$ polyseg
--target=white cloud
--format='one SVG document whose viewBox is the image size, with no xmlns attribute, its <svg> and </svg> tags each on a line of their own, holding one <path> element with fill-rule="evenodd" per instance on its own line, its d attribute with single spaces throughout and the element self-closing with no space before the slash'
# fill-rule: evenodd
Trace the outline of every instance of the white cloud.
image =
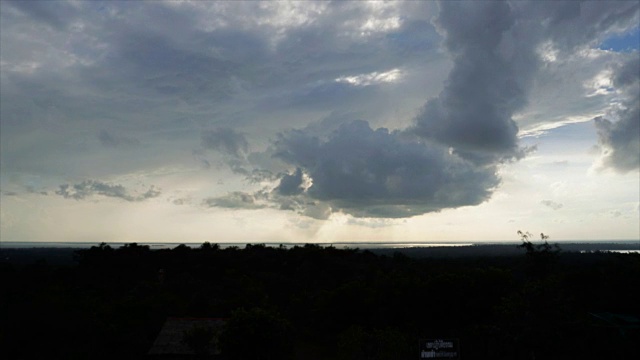
<svg viewBox="0 0 640 360">
<path fill-rule="evenodd" d="M 388 71 L 382 72 L 374 72 L 366 74 L 362 74 L 350 76 L 342 76 L 335 79 L 335 82 L 344 83 L 355 86 L 367 86 L 379 84 L 390 83 L 394 83 L 400 81 L 404 73 L 399 69 L 393 69 Z"/>
<path fill-rule="evenodd" d="M 602 71 L 592 78 L 587 80 L 583 82 L 583 85 L 588 92 L 586 95 L 588 97 L 602 95 L 606 95 L 610 94 L 613 90 L 613 83 L 611 79 L 612 75 L 612 71 L 609 69 L 607 69 Z"/>
</svg>

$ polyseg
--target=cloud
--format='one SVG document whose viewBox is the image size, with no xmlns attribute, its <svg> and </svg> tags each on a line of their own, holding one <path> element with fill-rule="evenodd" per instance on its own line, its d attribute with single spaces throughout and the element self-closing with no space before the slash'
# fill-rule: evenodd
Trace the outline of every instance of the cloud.
<svg viewBox="0 0 640 360">
<path fill-rule="evenodd" d="M 21 12 L 39 22 L 46 24 L 51 27 L 58 30 L 64 29 L 68 24 L 65 18 L 67 18 L 71 15 L 76 13 L 75 8 L 67 2 L 54 3 L 46 1 L 10 1 L 11 5 L 16 8 Z"/>
<path fill-rule="evenodd" d="M 352 218 L 348 219 L 347 223 L 351 225 L 355 225 L 360 226 L 371 228 L 382 228 L 394 226 L 398 225 L 400 222 L 396 220 L 391 219 L 377 218 L 369 218 L 365 219 L 361 218 Z"/>
<path fill-rule="evenodd" d="M 259 195 L 238 191 L 234 191 L 224 196 L 218 197 L 212 197 L 204 199 L 202 203 L 205 207 L 216 207 L 234 209 L 259 209 L 267 206 L 258 202 Z"/>
<path fill-rule="evenodd" d="M 452 58 L 454 64 L 441 93 L 427 102 L 418 116 L 411 131 L 419 136 L 451 147 L 462 156 L 475 161 L 490 162 L 506 158 L 518 158 L 525 155 L 518 147 L 517 135 L 519 130 L 513 118 L 524 110 L 535 84 L 533 80 L 539 73 L 543 64 L 546 73 L 548 65 L 576 58 L 576 54 L 584 54 L 582 62 L 593 62 L 594 51 L 589 52 L 589 46 L 594 46 L 611 34 L 637 25 L 639 15 L 638 4 L 630 2 L 613 3 L 605 2 L 467 2 L 445 1 L 440 3 L 440 12 L 434 23 L 444 37 L 444 47 Z M 586 100 L 581 97 L 579 106 L 602 107 L 600 98 Z M 571 78 L 570 68 L 552 65 L 551 69 L 562 70 L 554 77 Z M 548 120 L 563 123 L 568 116 Z M 557 107 L 564 109 L 575 105 L 559 103 Z M 563 99 L 568 95 L 560 94 Z"/>
<path fill-rule="evenodd" d="M 22 194 L 35 194 L 44 196 L 48 196 L 49 194 L 47 191 L 35 189 L 33 186 L 27 185 L 25 186 L 24 187 L 24 192 L 8 191 L 2 191 L 1 194 L 7 196 L 18 196 Z"/>
<path fill-rule="evenodd" d="M 302 126 L 310 119 L 325 115 L 334 107 L 354 107 L 383 118 L 382 112 L 394 112 L 384 101 L 411 112 L 414 106 L 405 103 L 410 96 L 392 94 L 375 86 L 354 86 L 335 82 L 342 77 L 354 77 L 368 83 L 386 82 L 397 77 L 399 68 L 418 79 L 424 74 L 425 58 L 432 62 L 436 34 L 428 20 L 434 4 L 392 3 L 378 6 L 365 3 L 310 3 L 269 5 L 256 3 L 156 2 L 145 4 L 134 2 L 61 2 L 58 7 L 40 2 L 6 2 L 2 1 L 2 100 L 2 133 L 3 170 L 66 174 L 92 166 L 106 176 L 151 168 L 176 165 L 179 151 L 165 151 L 184 148 L 195 137 L 212 135 L 197 133 L 211 123 L 237 132 L 240 123 L 253 144 L 265 144 L 269 137 L 287 128 Z M 146 144 L 121 158 L 101 156 L 102 147 L 118 147 L 138 142 Z M 214 139 L 216 150 L 235 157 L 244 150 L 242 142 L 226 145 Z M 87 140 L 87 133 L 99 137 L 96 144 Z M 388 19 L 397 19 L 394 26 L 385 25 Z M 149 153 L 163 156 L 150 159 Z M 333 91 L 340 87 L 344 88 L 341 94 Z M 260 131 L 254 126 L 260 118 Z M 328 100 L 320 103 L 319 94 Z M 276 174 L 284 169 L 270 169 Z M 156 23 L 147 19 L 164 19 Z M 83 170 L 71 175 L 82 176 Z M 263 111 L 268 104 L 271 111 Z"/>
<path fill-rule="evenodd" d="M 60 185 L 58 190 L 55 191 L 56 194 L 68 199 L 83 200 L 83 199 L 97 195 L 108 197 L 118 198 L 130 202 L 140 202 L 160 195 L 160 191 L 152 186 L 144 193 L 136 195 L 131 194 L 123 185 L 113 185 L 95 180 L 86 180 L 80 183 L 71 185 L 67 184 Z"/>
<path fill-rule="evenodd" d="M 188 198 L 176 198 L 172 200 L 171 199 L 171 203 L 178 206 L 191 204 L 192 200 L 190 197 L 186 197 Z"/>
<path fill-rule="evenodd" d="M 622 216 L 622 212 L 619 210 L 612 210 L 609 212 L 610 216 L 618 218 L 616 217 L 618 217 Z"/>
<path fill-rule="evenodd" d="M 640 5 L 636 2 L 628 1 L 617 2 L 579 1 L 561 1 L 544 3 L 545 6 L 538 6 L 537 2 L 533 1 L 524 4 L 529 16 L 544 19 L 543 27 L 544 35 L 552 39 L 563 56 L 585 45 L 597 46 L 604 40 L 612 35 L 638 25 Z"/>
<path fill-rule="evenodd" d="M 613 108 L 610 117 L 618 119 L 615 122 L 603 117 L 598 117 L 594 119 L 602 152 L 602 165 L 607 168 L 611 168 L 618 172 L 623 173 L 640 169 L 640 100 L 640 54 L 636 51 L 629 60 L 616 68 L 613 77 L 613 85 L 620 92 L 622 99 L 621 103 Z"/>
<path fill-rule="evenodd" d="M 392 83 L 397 82 L 401 77 L 403 75 L 401 69 L 393 69 L 388 71 L 382 72 L 374 72 L 367 74 L 361 74 L 349 76 L 342 76 L 335 79 L 335 82 L 341 83 L 345 83 L 354 86 L 369 86 L 377 84 Z"/>
<path fill-rule="evenodd" d="M 244 135 L 230 128 L 218 128 L 213 130 L 207 131 L 202 134 L 202 146 L 206 149 L 212 149 L 236 157 L 241 157 L 248 152 L 249 145 Z"/>
<path fill-rule="evenodd" d="M 211 164 L 209 160 L 207 160 L 205 156 L 204 151 L 200 149 L 195 149 L 197 150 L 192 150 L 192 156 L 195 161 L 204 169 L 209 169 L 211 168 Z"/>
<path fill-rule="evenodd" d="M 140 144 L 139 140 L 126 136 L 121 136 L 115 135 L 103 129 L 96 135 L 98 139 L 103 146 L 108 147 L 114 148 L 120 146 L 134 146 Z"/>
<path fill-rule="evenodd" d="M 478 204 L 488 199 L 499 182 L 494 166 L 478 166 L 449 152 L 446 147 L 423 143 L 403 137 L 399 132 L 390 132 L 382 127 L 374 131 L 366 121 L 354 121 L 343 125 L 326 139 L 309 136 L 302 130 L 292 131 L 281 135 L 275 144 L 275 155 L 288 163 L 297 167 L 296 173 L 285 178 L 284 187 L 282 180 L 277 190 L 281 195 L 291 188 L 298 190 L 301 184 L 302 172 L 309 178 L 310 186 L 303 193 L 311 199 L 324 202 L 333 208 L 360 217 L 407 217 L 443 209 Z"/>
<path fill-rule="evenodd" d="M 280 184 L 276 187 L 275 191 L 281 195 L 287 196 L 300 194 L 304 189 L 303 184 L 304 182 L 302 169 L 298 167 L 293 174 L 284 174 L 280 180 Z"/>
<path fill-rule="evenodd" d="M 288 211 L 292 211 L 298 214 L 318 220 L 325 220 L 329 219 L 333 212 L 332 206 L 328 203 L 312 199 L 303 193 L 292 196 L 281 196 L 275 191 L 268 194 L 269 196 L 270 207 L 276 209 Z"/>
<path fill-rule="evenodd" d="M 620 89 L 631 90 L 635 88 L 636 92 L 640 75 L 638 69 L 640 69 L 640 53 L 636 53 L 631 56 L 629 60 L 615 69 L 613 80 L 614 86 Z M 632 93 L 628 95 L 638 95 L 633 93 Z"/>
<path fill-rule="evenodd" d="M 568 160 L 561 160 L 559 161 L 554 161 L 547 164 L 548 165 L 553 167 L 564 168 L 568 167 L 570 164 Z"/>
<path fill-rule="evenodd" d="M 611 35 L 638 24 L 638 2 L 424 2 L 150 2 L 63 2 L 55 6 L 45 2 L 2 2 L 2 61 L 1 148 L 3 177 L 18 172 L 44 175 L 48 184 L 60 184 L 60 177 L 74 177 L 89 173 L 98 178 L 114 178 L 114 174 L 145 174 L 150 177 L 170 168 L 181 179 L 191 179 L 198 170 L 204 178 L 221 169 L 209 149 L 220 153 L 236 178 L 247 178 L 234 191 L 258 184 L 271 188 L 205 199 L 204 206 L 248 208 L 279 208 L 320 219 L 341 211 L 357 216 L 406 217 L 447 208 L 479 204 L 489 198 L 500 181 L 495 171 L 503 161 L 525 155 L 518 142 L 518 127 L 550 124 L 545 131 L 575 115 L 592 120 L 614 96 L 620 96 L 624 105 L 597 122 L 606 165 L 622 170 L 634 167 L 633 146 L 634 120 L 631 86 L 622 74 L 613 80 L 615 92 L 595 80 L 591 98 L 584 98 L 583 81 L 598 76 L 605 65 L 623 57 L 601 51 L 586 51 Z M 136 202 L 140 197 L 121 186 L 90 181 L 61 186 L 56 193 L 69 199 L 110 196 Z M 525 113 L 534 89 L 549 97 L 546 106 L 554 111 Z M 202 145 L 186 160 L 184 149 L 192 149 L 194 140 Z M 123 149 L 122 156 L 112 156 L 103 147 Z M 555 85 L 574 78 L 573 87 Z M 282 133 L 274 145 L 268 139 Z M 263 145 L 268 150 L 249 153 Z"/>
<path fill-rule="evenodd" d="M 551 200 L 543 200 L 542 199 L 541 204 L 554 210 L 558 210 L 563 207 L 563 204 L 555 202 Z"/>
<path fill-rule="evenodd" d="M 334 210 L 327 204 L 319 202 L 307 202 L 303 207 L 299 214 L 318 220 L 328 220 Z"/>
<path fill-rule="evenodd" d="M 428 101 L 416 119 L 412 132 L 423 138 L 454 148 L 462 157 L 476 161 L 493 161 L 497 158 L 518 156 L 517 134 L 519 129 L 511 116 L 527 103 L 527 97 L 538 62 L 533 45 L 524 40 L 519 42 L 512 39 L 510 34 L 516 25 L 516 16 L 507 2 L 442 2 L 436 24 L 445 37 L 444 45 L 453 58 L 454 64 L 444 88 L 438 97 Z"/>
</svg>

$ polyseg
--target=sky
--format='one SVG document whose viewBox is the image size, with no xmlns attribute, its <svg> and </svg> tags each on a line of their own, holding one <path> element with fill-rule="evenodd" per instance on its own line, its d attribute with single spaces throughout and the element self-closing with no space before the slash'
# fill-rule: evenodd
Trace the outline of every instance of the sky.
<svg viewBox="0 0 640 360">
<path fill-rule="evenodd" d="M 517 230 L 548 234 L 551 241 L 640 239 L 640 3 L 636 1 L 391 2 L 349 1 L 324 2 L 94 1 L 0 1 L 0 240 L 7 241 L 104 242 L 400 242 L 518 241 Z"/>
</svg>

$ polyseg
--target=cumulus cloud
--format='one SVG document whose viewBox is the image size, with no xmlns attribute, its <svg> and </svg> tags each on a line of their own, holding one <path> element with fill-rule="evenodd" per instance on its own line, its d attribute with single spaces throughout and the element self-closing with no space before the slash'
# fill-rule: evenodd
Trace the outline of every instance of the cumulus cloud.
<svg viewBox="0 0 640 360">
<path fill-rule="evenodd" d="M 434 22 L 444 37 L 444 46 L 454 63 L 443 90 L 437 97 L 429 100 L 417 117 L 412 132 L 424 138 L 450 146 L 463 157 L 476 161 L 494 161 L 503 158 L 518 158 L 525 155 L 518 147 L 517 135 L 519 130 L 513 118 L 524 110 L 534 85 L 533 78 L 539 74 L 543 63 L 552 63 L 560 59 L 573 59 L 578 52 L 587 63 L 594 55 L 589 55 L 588 46 L 596 46 L 607 36 L 637 24 L 639 15 L 638 4 L 634 2 L 546 2 L 542 4 L 535 2 L 445 2 L 440 2 L 440 13 Z M 581 106 L 596 106 L 601 103 L 597 99 L 581 100 Z M 568 116 L 564 116 L 553 121 L 564 122 Z M 562 108 L 569 104 L 557 104 Z"/>
<path fill-rule="evenodd" d="M 614 87 L 620 92 L 622 99 L 621 104 L 616 106 L 611 113 L 611 117 L 618 120 L 613 121 L 604 117 L 596 117 L 595 123 L 602 152 L 602 165 L 622 173 L 640 169 L 640 163 L 640 54 L 636 51 L 631 59 L 615 69 L 613 80 Z"/>
<path fill-rule="evenodd" d="M 543 200 L 542 199 L 541 204 L 554 210 L 557 210 L 563 207 L 563 204 L 561 203 L 555 202 L 551 200 Z"/>
<path fill-rule="evenodd" d="M 301 130 L 292 131 L 281 135 L 276 142 L 276 156 L 297 167 L 296 173 L 286 178 L 284 188 L 282 181 L 277 189 L 282 194 L 281 188 L 298 190 L 301 185 L 302 171 L 308 176 L 310 184 L 305 193 L 308 197 L 328 204 L 333 208 L 359 217 L 406 217 L 449 208 L 478 204 L 487 199 L 499 182 L 494 166 L 477 166 L 449 152 L 447 147 L 423 143 L 403 137 L 400 133 L 381 128 L 373 130 L 366 121 L 355 121 L 343 125 L 326 139 L 310 136 Z"/>
<path fill-rule="evenodd" d="M 202 146 L 206 149 L 212 149 L 236 157 L 241 157 L 248 152 L 249 145 L 244 135 L 230 128 L 216 128 L 216 129 L 204 132 L 202 135 Z"/>
<path fill-rule="evenodd" d="M 444 45 L 453 58 L 454 64 L 444 88 L 437 98 L 429 100 L 416 120 L 412 132 L 424 138 L 452 147 L 463 157 L 477 161 L 493 161 L 497 158 L 518 156 L 517 138 L 518 128 L 512 118 L 514 113 L 527 104 L 527 97 L 538 62 L 534 52 L 534 45 L 525 40 L 517 41 L 511 38 L 517 18 L 508 2 L 442 2 L 436 24 L 445 37 Z"/>
<path fill-rule="evenodd" d="M 138 202 L 159 196 L 161 191 L 152 186 L 146 192 L 139 194 L 132 194 L 123 186 L 118 184 L 114 185 L 96 180 L 86 180 L 80 183 L 71 185 L 67 184 L 60 185 L 58 190 L 55 191 L 56 194 L 68 199 L 81 200 L 98 195 L 107 197 L 118 198 L 130 202 Z"/>
<path fill-rule="evenodd" d="M 293 174 L 284 174 L 280 180 L 279 184 L 275 190 L 279 194 L 288 196 L 300 194 L 304 189 L 303 184 L 304 182 L 302 169 L 298 167 Z"/>
</svg>

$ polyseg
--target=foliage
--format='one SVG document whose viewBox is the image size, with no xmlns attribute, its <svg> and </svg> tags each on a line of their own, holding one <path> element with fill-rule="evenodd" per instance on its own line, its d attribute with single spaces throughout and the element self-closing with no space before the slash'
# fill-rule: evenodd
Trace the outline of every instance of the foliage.
<svg viewBox="0 0 640 360">
<path fill-rule="evenodd" d="M 544 234 L 545 233 L 540 233 L 540 237 L 543 243 L 535 245 L 530 241 L 533 235 L 531 233 L 518 230 L 517 233 L 521 238 L 522 243 L 519 247 L 523 248 L 527 251 L 527 255 L 534 256 L 537 254 L 556 254 L 560 252 L 560 248 L 558 244 L 550 245 L 548 242 L 549 236 Z"/>
<path fill-rule="evenodd" d="M 561 251 L 559 245 L 557 244 L 552 245 L 548 243 L 549 236 L 542 233 L 540 235 L 541 240 L 543 243 L 535 245 L 529 240 L 533 237 L 531 233 L 518 230 L 517 233 L 521 238 L 522 244 L 518 247 L 526 249 L 526 255 L 529 261 L 528 268 L 530 274 L 536 276 L 547 276 L 551 271 L 557 260 L 558 255 Z"/>
<path fill-rule="evenodd" d="M 548 244 L 546 234 L 541 245 L 531 243 L 531 235 L 523 232 L 525 252 L 465 257 L 411 257 L 401 250 L 384 257 L 377 252 L 308 245 L 289 248 L 259 245 L 223 249 L 216 245 L 155 250 L 136 244 L 115 248 L 105 244 L 76 252 L 77 264 L 55 265 L 42 261 L 20 266 L 4 262 L 0 268 L 0 282 L 3 286 L 0 301 L 0 345 L 6 358 L 144 358 L 168 316 L 227 318 L 225 330 L 220 335 L 220 345 L 226 358 L 367 359 L 414 358 L 418 339 L 447 337 L 460 339 L 461 351 L 466 359 L 571 358 L 633 358 L 638 355 L 638 330 L 624 329 L 625 335 L 609 324 L 600 325 L 589 313 L 608 312 L 638 317 L 639 293 L 628 289 L 640 279 L 640 258 L 637 254 L 571 253 Z M 199 350 L 210 338 L 207 331 L 196 330 L 185 339 Z M 615 347 L 606 346 L 596 339 L 604 339 Z M 37 340 L 38 346 L 27 346 Z"/>
<path fill-rule="evenodd" d="M 203 326 L 195 326 L 185 332 L 184 336 L 182 341 L 192 349 L 197 354 L 202 355 L 206 355 L 211 353 L 213 348 L 214 350 L 217 345 L 216 342 L 217 333 L 214 328 Z"/>
<path fill-rule="evenodd" d="M 247 310 L 240 308 L 232 313 L 226 324 L 221 339 L 222 352 L 231 359 L 253 359 L 260 360 L 291 359 L 293 354 L 293 334 L 291 324 L 277 313 L 259 308 Z"/>
</svg>

